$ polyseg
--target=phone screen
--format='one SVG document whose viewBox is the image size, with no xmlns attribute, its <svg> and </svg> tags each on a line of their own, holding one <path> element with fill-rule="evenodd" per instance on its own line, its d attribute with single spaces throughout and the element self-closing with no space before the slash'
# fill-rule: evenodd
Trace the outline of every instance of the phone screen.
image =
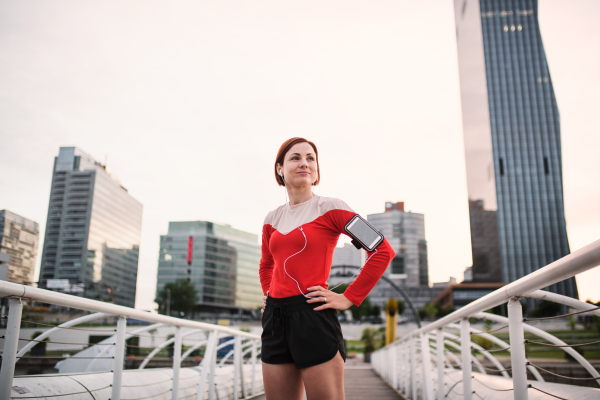
<svg viewBox="0 0 600 400">
<path fill-rule="evenodd" d="M 365 245 L 368 249 L 372 249 L 377 243 L 377 242 L 382 240 L 382 236 L 379 232 L 375 230 L 360 218 L 356 218 L 345 228 L 349 233 Z"/>
</svg>

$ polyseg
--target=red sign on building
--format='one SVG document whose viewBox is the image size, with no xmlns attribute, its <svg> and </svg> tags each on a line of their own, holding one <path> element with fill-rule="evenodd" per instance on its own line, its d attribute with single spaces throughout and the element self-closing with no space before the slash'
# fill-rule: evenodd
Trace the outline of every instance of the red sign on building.
<svg viewBox="0 0 600 400">
<path fill-rule="evenodd" d="M 193 244 L 194 238 L 193 240 L 193 236 L 190 236 L 188 240 L 188 246 L 187 261 L 188 265 L 191 265 L 192 261 Z"/>
</svg>

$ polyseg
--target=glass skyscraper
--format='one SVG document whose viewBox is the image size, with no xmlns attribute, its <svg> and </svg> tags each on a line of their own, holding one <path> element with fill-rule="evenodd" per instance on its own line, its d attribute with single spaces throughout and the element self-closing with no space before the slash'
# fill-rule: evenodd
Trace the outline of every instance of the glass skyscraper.
<svg viewBox="0 0 600 400">
<path fill-rule="evenodd" d="M 39 281 L 40 288 L 58 289 L 89 298 L 112 302 L 134 308 L 135 303 L 142 216 L 142 204 L 132 197 L 114 174 L 104 166 L 76 147 L 61 147 L 55 160 Z"/>
<path fill-rule="evenodd" d="M 258 276 L 260 256 L 260 247 L 257 235 L 236 229 L 228 225 L 223 225 L 207 221 L 180 221 L 169 223 L 168 234 L 161 235 L 157 279 L 157 293 L 163 289 L 166 283 L 187 279 L 194 285 L 199 299 L 196 311 L 202 313 L 238 313 L 242 308 L 254 309 L 262 304 L 262 291 Z"/>
<path fill-rule="evenodd" d="M 568 254 L 569 250 L 564 212 L 559 114 L 539 28 L 537 0 L 454 0 L 461 95 L 473 257 L 473 280 L 512 282 Z M 577 298 L 576 281 L 572 278 L 548 288 L 554 292 Z"/>
</svg>

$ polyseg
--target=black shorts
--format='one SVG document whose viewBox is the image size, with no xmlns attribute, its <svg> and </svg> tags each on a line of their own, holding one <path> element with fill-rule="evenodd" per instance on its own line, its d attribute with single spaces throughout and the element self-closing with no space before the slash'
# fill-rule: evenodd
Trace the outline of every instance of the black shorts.
<svg viewBox="0 0 600 400">
<path fill-rule="evenodd" d="M 262 343 L 261 356 L 262 361 L 269 364 L 275 364 L 294 363 L 297 369 L 306 368 L 326 362 L 334 358 L 338 350 L 345 362 L 346 358 L 343 337 L 336 310 L 330 309 L 315 311 L 313 309 L 324 304 L 321 302 L 307 303 L 308 299 L 301 295 L 282 298 L 267 297 L 266 305 L 262 318 L 263 332 L 261 336 Z"/>
</svg>

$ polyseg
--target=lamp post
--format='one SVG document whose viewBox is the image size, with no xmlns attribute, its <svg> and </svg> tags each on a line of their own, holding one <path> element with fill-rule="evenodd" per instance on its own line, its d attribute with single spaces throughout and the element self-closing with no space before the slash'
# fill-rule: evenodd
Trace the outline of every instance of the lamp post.
<svg viewBox="0 0 600 400">
<path fill-rule="evenodd" d="M 166 289 L 167 293 L 166 312 L 166 315 L 169 316 L 170 316 L 170 308 L 171 296 L 171 292 L 170 288 L 168 288 Z"/>
</svg>

